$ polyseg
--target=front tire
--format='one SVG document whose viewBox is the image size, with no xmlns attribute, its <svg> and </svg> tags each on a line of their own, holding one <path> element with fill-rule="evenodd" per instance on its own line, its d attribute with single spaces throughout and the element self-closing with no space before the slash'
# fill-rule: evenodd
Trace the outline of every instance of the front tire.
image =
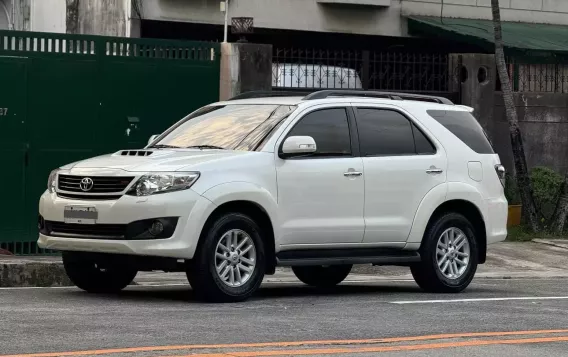
<svg viewBox="0 0 568 357">
<path fill-rule="evenodd" d="M 352 265 L 335 265 L 331 266 L 301 266 L 293 267 L 292 269 L 297 278 L 304 283 L 308 285 L 323 288 L 327 288 L 332 287 L 342 282 L 349 274 L 352 268 Z"/>
<path fill-rule="evenodd" d="M 260 227 L 248 216 L 238 213 L 229 213 L 218 218 L 210 227 L 203 237 L 199 247 L 193 260 L 189 262 L 187 272 L 188 279 L 197 296 L 203 300 L 214 302 L 236 302 L 246 300 L 258 289 L 263 279 L 265 270 L 265 253 Z"/>
<path fill-rule="evenodd" d="M 71 282 L 81 289 L 91 293 L 115 293 L 121 291 L 133 281 L 137 273 L 137 270 L 128 265 L 127 262 L 121 262 L 117 260 L 109 260 L 97 259 L 87 254 L 76 252 L 63 252 L 62 257 L 64 268 Z"/>
<path fill-rule="evenodd" d="M 436 293 L 459 293 L 468 287 L 476 273 L 478 262 L 478 248 L 475 230 L 467 218 L 460 214 L 451 212 L 438 217 L 427 229 L 422 246 L 420 250 L 422 262 L 411 266 L 411 272 L 416 282 L 424 291 Z"/>
</svg>

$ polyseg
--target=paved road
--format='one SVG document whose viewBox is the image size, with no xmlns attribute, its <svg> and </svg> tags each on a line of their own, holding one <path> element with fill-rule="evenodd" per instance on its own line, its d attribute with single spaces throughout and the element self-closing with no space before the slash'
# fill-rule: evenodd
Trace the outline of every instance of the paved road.
<svg viewBox="0 0 568 357">
<path fill-rule="evenodd" d="M 187 356 L 195 354 L 208 357 L 231 356 L 301 355 L 414 356 L 453 356 L 457 354 L 472 356 L 512 355 L 517 356 L 563 356 L 568 348 L 568 279 L 477 279 L 465 293 L 454 295 L 437 295 L 421 293 L 413 282 L 405 280 L 357 282 L 346 283 L 331 291 L 319 291 L 294 283 L 266 283 L 256 297 L 244 303 L 219 305 L 201 303 L 194 300 L 188 286 L 133 286 L 119 295 L 95 296 L 70 288 L 0 289 L 0 355 L 40 353 L 43 357 L 64 356 Z M 63 354 L 44 354 L 50 352 L 74 352 Z"/>
</svg>

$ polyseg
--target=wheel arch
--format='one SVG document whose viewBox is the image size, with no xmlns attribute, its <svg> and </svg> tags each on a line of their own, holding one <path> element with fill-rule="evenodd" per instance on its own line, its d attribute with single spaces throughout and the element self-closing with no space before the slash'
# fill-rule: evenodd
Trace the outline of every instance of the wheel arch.
<svg viewBox="0 0 568 357">
<path fill-rule="evenodd" d="M 431 216 L 426 227 L 428 227 L 438 218 L 444 214 L 450 212 L 454 212 L 462 215 L 469 220 L 475 230 L 479 252 L 479 263 L 482 264 L 486 262 L 487 246 L 487 237 L 485 221 L 481 212 L 478 206 L 472 202 L 464 199 L 452 199 L 445 202 L 438 206 Z"/>
<path fill-rule="evenodd" d="M 256 186 L 244 183 L 234 183 L 233 188 L 240 188 L 240 190 L 229 190 L 225 187 L 220 187 L 216 190 L 207 191 L 204 196 L 213 202 L 216 206 L 214 210 L 210 213 L 201 229 L 197 250 L 199 248 L 204 236 L 216 219 L 224 214 L 231 213 L 241 213 L 253 219 L 260 227 L 263 233 L 262 237 L 265 244 L 265 253 L 267 258 L 266 267 L 266 274 L 273 274 L 276 266 L 275 247 L 275 223 L 276 202 L 272 199 L 270 194 L 265 190 L 260 189 Z M 231 192 L 227 195 L 221 193 L 225 192 Z"/>
</svg>

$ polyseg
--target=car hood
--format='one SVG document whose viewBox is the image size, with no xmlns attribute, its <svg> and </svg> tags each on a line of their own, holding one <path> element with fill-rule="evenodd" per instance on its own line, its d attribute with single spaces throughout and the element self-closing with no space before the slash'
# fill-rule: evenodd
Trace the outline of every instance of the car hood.
<svg viewBox="0 0 568 357">
<path fill-rule="evenodd" d="M 131 172 L 167 172 L 185 170 L 195 170 L 198 165 L 204 163 L 213 161 L 222 160 L 237 156 L 252 154 L 251 152 L 242 151 L 220 150 L 175 149 L 173 150 L 167 149 L 151 150 L 124 150 L 113 154 L 96 157 L 76 162 L 61 168 L 75 172 L 86 172 L 84 171 L 96 172 L 108 170 L 119 170 Z"/>
</svg>

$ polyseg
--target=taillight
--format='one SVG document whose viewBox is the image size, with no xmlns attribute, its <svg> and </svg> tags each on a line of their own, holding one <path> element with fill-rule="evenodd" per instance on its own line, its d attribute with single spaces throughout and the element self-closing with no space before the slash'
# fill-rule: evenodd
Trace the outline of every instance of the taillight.
<svg viewBox="0 0 568 357">
<path fill-rule="evenodd" d="M 495 170 L 499 179 L 504 187 L 505 187 L 506 175 L 506 170 L 504 166 L 500 164 L 496 165 L 495 166 Z"/>
</svg>

